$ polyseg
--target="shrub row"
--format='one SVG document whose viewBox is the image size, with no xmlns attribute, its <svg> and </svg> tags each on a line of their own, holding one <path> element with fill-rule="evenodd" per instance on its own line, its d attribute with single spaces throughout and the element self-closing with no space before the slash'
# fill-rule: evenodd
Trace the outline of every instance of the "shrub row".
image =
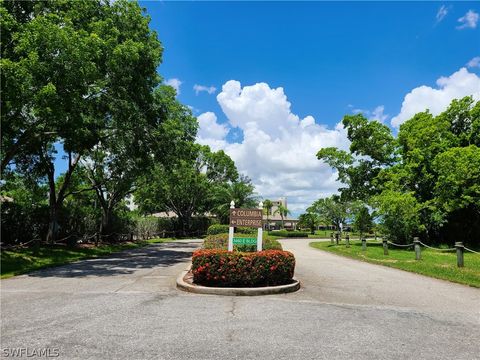
<svg viewBox="0 0 480 360">
<path fill-rule="evenodd" d="M 203 249 L 194 251 L 192 259 L 192 270 L 194 283 L 208 286 L 227 287 L 251 287 L 281 285 L 291 282 L 294 274 L 295 262 L 294 256 L 291 252 L 276 250 L 269 250 L 258 252 L 230 252 L 223 250 L 205 250 Z"/>
<path fill-rule="evenodd" d="M 209 235 L 204 239 L 204 249 L 212 249 L 227 250 L 228 246 L 228 234 L 224 233 L 223 234 Z M 282 250 L 282 246 L 277 240 L 269 238 L 264 238 L 262 248 L 264 250 Z M 256 245 L 235 245 L 234 248 L 235 251 L 244 251 L 242 252 L 256 251 Z"/>
<path fill-rule="evenodd" d="M 228 233 L 229 229 L 229 225 L 218 224 L 214 224 L 210 226 L 209 226 L 207 230 L 207 235 L 214 235 L 224 233 Z"/>
<path fill-rule="evenodd" d="M 229 225 L 219 224 L 214 224 L 210 226 L 209 226 L 207 230 L 207 235 L 214 235 L 224 233 L 228 233 L 229 229 Z M 254 228 L 244 227 L 240 227 L 235 230 L 237 233 L 248 234 L 256 234 L 258 229 Z"/>
<path fill-rule="evenodd" d="M 166 237 L 183 236 L 183 230 L 177 218 L 162 218 L 151 216 L 139 217 L 135 219 L 134 226 L 130 231 L 133 232 L 139 237 L 145 239 L 153 235 L 157 236 L 165 234 Z M 197 236 L 205 234 L 210 226 L 211 220 L 208 218 L 200 216 L 200 217 L 191 217 L 191 228 L 187 230 L 187 235 L 192 235 Z"/>
<path fill-rule="evenodd" d="M 308 232 L 295 231 L 277 230 L 275 231 L 269 231 L 268 234 L 272 236 L 283 237 L 288 237 L 301 238 L 308 237 Z"/>
</svg>

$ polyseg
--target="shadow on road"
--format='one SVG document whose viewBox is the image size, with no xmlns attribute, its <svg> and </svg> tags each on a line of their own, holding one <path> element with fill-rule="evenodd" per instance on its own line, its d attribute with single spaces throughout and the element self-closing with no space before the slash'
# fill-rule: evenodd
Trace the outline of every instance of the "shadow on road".
<svg viewBox="0 0 480 360">
<path fill-rule="evenodd" d="M 183 242 L 185 243 L 172 243 L 156 244 L 143 248 L 125 251 L 109 255 L 108 257 L 83 260 L 74 263 L 52 268 L 40 270 L 27 274 L 31 277 L 60 277 L 71 278 L 91 276 L 105 276 L 126 275 L 131 274 L 140 269 L 145 269 L 157 267 L 168 267 L 190 260 L 194 249 L 198 248 L 199 244 Z"/>
</svg>

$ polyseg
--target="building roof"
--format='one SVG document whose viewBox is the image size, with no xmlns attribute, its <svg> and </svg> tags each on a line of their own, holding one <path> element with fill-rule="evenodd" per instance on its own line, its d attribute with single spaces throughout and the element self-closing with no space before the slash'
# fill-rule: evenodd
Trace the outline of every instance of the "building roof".
<svg viewBox="0 0 480 360">
<path fill-rule="evenodd" d="M 268 217 L 268 221 L 280 221 L 282 220 L 280 215 L 276 214 L 274 215 L 269 215 Z M 289 217 L 284 217 L 283 221 L 298 221 L 298 219 L 288 218 Z M 263 216 L 263 220 L 266 221 L 267 219 L 267 215 L 264 214 Z"/>
</svg>

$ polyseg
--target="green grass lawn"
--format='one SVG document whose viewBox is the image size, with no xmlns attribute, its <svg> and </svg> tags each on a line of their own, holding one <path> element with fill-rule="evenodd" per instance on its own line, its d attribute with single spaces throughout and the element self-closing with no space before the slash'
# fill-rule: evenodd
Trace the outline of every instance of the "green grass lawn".
<svg viewBox="0 0 480 360">
<path fill-rule="evenodd" d="M 464 260 L 464 268 L 458 268 L 456 264 L 456 256 L 455 252 L 440 252 L 422 248 L 422 260 L 416 261 L 413 250 L 405 250 L 389 248 L 389 255 L 383 255 L 383 248 L 381 243 L 367 243 L 367 251 L 361 251 L 361 241 L 351 241 L 351 248 L 346 248 L 344 242 L 340 245 L 331 245 L 330 242 L 311 242 L 310 246 L 340 255 L 373 263 L 404 270 L 416 273 L 463 284 L 475 287 L 480 287 L 480 255 L 471 253 L 465 253 Z"/>
<path fill-rule="evenodd" d="M 42 268 L 66 264 L 78 260 L 108 255 L 115 252 L 142 247 L 150 244 L 173 241 L 171 238 L 158 238 L 154 239 L 146 240 L 113 245 L 103 245 L 96 247 L 87 247 L 69 248 L 64 246 L 46 247 L 41 247 L 36 255 L 32 248 L 21 248 L 13 250 L 1 250 L 1 278 L 7 278 Z"/>
</svg>

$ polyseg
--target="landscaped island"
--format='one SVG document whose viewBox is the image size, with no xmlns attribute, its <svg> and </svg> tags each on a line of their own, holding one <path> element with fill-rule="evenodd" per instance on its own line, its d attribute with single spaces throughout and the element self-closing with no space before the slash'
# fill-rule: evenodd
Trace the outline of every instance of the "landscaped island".
<svg viewBox="0 0 480 360">
<path fill-rule="evenodd" d="M 281 244 L 272 235 L 262 234 L 262 251 L 256 251 L 258 246 L 246 243 L 238 243 L 239 239 L 251 240 L 257 230 L 256 228 L 237 228 L 235 235 L 237 243 L 233 245 L 233 251 L 227 251 L 229 237 L 228 226 L 215 224 L 209 227 L 208 236 L 204 239 L 203 248 L 195 251 L 192 257 L 192 267 L 189 276 L 192 281 L 192 285 L 197 285 L 220 288 L 251 288 L 280 286 L 294 283 L 295 257 L 291 252 L 283 251 Z"/>
</svg>

